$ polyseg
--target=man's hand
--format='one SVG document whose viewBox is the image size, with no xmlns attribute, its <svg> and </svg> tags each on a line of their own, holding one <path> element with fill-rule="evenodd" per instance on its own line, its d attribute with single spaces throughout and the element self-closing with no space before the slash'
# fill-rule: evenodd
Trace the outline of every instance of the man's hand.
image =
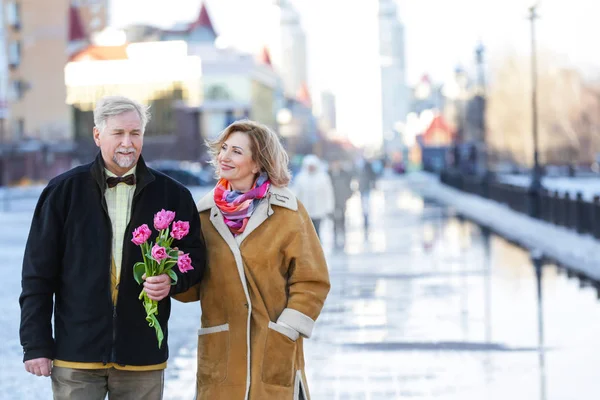
<svg viewBox="0 0 600 400">
<path fill-rule="evenodd" d="M 160 275 L 146 278 L 144 274 L 143 278 L 145 279 L 144 285 L 144 289 L 148 296 L 152 300 L 159 301 L 163 299 L 168 296 L 170 291 L 171 285 L 171 278 L 166 274 L 162 274 Z"/>
<path fill-rule="evenodd" d="M 51 373 L 52 360 L 45 358 L 35 358 L 37 359 L 26 360 L 24 364 L 26 371 L 37 376 L 43 376 L 48 377 Z"/>
</svg>

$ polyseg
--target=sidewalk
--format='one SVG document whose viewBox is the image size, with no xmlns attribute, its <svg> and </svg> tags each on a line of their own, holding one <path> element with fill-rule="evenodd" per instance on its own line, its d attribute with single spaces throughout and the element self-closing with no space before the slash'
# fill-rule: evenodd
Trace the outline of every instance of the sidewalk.
<svg viewBox="0 0 600 400">
<path fill-rule="evenodd" d="M 454 208 L 457 212 L 481 225 L 486 226 L 506 238 L 513 241 L 526 248 L 538 251 L 575 271 L 595 280 L 600 280 L 600 242 L 589 235 L 582 235 L 570 230 L 538 220 L 512 210 L 505 205 L 474 195 L 462 192 L 440 183 L 436 175 L 425 173 L 415 173 L 408 177 L 411 187 L 426 198 Z"/>
<path fill-rule="evenodd" d="M 594 354 L 600 354 L 600 311 L 596 289 L 584 287 L 548 266 L 543 273 L 543 306 L 537 299 L 535 274 L 527 252 L 454 215 L 453 208 L 477 209 L 481 199 L 460 197 L 454 208 L 423 200 L 415 191 L 428 191 L 430 196 L 448 195 L 447 202 L 456 201 L 454 194 L 430 177 L 416 174 L 405 178 L 380 181 L 370 203 L 372 225 L 366 235 L 362 226 L 360 199 L 357 195 L 349 202 L 346 252 L 333 252 L 330 223 L 324 225 L 322 235 L 331 276 L 332 288 L 312 338 L 305 342 L 307 378 L 313 400 L 507 400 L 565 400 L 593 398 L 600 388 Z M 1 214 L 0 253 L 4 261 L 0 266 L 6 281 L 6 290 L 0 292 L 0 355 L 4 361 L 0 366 L 0 398 L 10 400 L 51 398 L 49 379 L 33 377 L 23 370 L 18 335 L 19 317 L 18 298 L 22 253 L 29 227 L 32 208 Z M 165 400 L 193 399 L 195 388 L 197 332 L 199 320 L 199 305 L 173 302 L 169 336 L 170 358 L 165 375 Z M 492 204 L 486 210 L 517 226 L 522 216 Z M 544 343 L 538 334 L 540 314 L 543 318 Z"/>
<path fill-rule="evenodd" d="M 528 341 L 495 343 L 484 332 L 486 319 L 479 299 L 484 298 L 482 283 L 486 278 L 482 260 L 483 252 L 479 244 L 466 248 L 461 244 L 463 234 L 451 231 L 458 228 L 454 220 L 449 228 L 444 208 L 426 204 L 409 190 L 410 186 L 403 180 L 379 181 L 379 190 L 373 193 L 370 204 L 372 225 L 365 241 L 359 197 L 355 196 L 349 201 L 347 242 L 345 252 L 334 252 L 331 248 L 332 238 L 328 224 L 323 225 L 322 236 L 330 270 L 332 289 L 316 326 L 314 336 L 305 342 L 307 380 L 313 400 L 392 400 L 410 398 L 421 400 L 436 399 L 452 400 L 481 399 L 481 394 L 510 382 L 521 382 L 524 371 L 536 368 L 535 354 L 521 352 L 534 348 L 534 335 L 527 335 Z M 195 343 L 191 342 L 170 359 L 171 374 L 166 382 L 165 399 L 175 400 L 192 399 L 196 372 Z M 500 370 L 495 382 L 487 385 L 485 375 L 494 375 L 496 368 Z M 507 394 L 500 387 L 496 391 L 500 397 Z M 439 236 L 448 229 L 451 237 Z M 172 319 L 181 313 L 174 309 Z M 497 357 L 496 352 L 511 354 Z M 528 333 L 531 329 L 524 323 L 524 328 Z"/>
</svg>

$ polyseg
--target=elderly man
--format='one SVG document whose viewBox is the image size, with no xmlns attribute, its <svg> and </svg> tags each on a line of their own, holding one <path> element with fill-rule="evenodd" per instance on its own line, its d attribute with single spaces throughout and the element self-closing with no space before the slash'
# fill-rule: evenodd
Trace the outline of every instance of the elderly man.
<svg viewBox="0 0 600 400">
<path fill-rule="evenodd" d="M 191 194 L 184 186 L 166 176 L 148 168 L 141 156 L 145 127 L 149 117 L 146 107 L 125 97 L 111 96 L 99 101 L 94 112 L 93 138 L 100 151 L 93 163 L 77 167 L 51 180 L 41 195 L 35 210 L 24 256 L 22 278 L 20 338 L 24 351 L 25 370 L 38 376 L 51 376 L 54 399 L 71 399 L 102 400 L 108 393 L 110 399 L 162 399 L 163 375 L 168 355 L 167 338 L 167 323 L 170 313 L 170 294 L 183 292 L 200 281 L 204 270 L 205 248 L 201 233 L 199 217 Z M 194 269 L 184 274 L 175 268 L 178 278 L 176 285 L 171 285 L 171 278 L 166 274 L 145 279 L 143 287 L 150 299 L 158 301 L 158 319 L 165 334 L 164 344 L 159 349 L 155 332 L 145 320 L 146 314 L 138 295 L 142 289 L 133 278 L 133 264 L 143 260 L 140 250 L 131 240 L 133 229 L 145 223 L 152 224 L 154 214 L 161 209 L 174 210 L 178 220 L 190 221 L 190 230 L 188 236 L 173 243 L 190 255 Z M 54 337 L 51 323 L 54 309 Z"/>
</svg>

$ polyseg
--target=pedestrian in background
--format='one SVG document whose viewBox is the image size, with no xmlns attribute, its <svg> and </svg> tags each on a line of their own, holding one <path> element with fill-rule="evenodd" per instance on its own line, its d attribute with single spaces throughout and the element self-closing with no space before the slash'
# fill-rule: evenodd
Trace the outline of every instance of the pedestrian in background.
<svg viewBox="0 0 600 400">
<path fill-rule="evenodd" d="M 264 125 L 251 121 L 238 121 L 229 126 L 210 146 L 219 180 L 214 190 L 198 202 L 203 234 L 208 248 L 207 274 L 201 284 L 174 298 L 187 302 L 200 300 L 201 314 L 201 328 L 198 333 L 197 400 L 251 400 L 310 399 L 304 368 L 303 338 L 310 338 L 315 324 L 330 288 L 328 270 L 323 251 L 306 209 L 287 187 L 290 180 L 288 157 L 276 134 Z"/>
<path fill-rule="evenodd" d="M 294 181 L 293 190 L 297 197 L 304 205 L 314 225 L 316 232 L 320 237 L 320 230 L 321 222 L 326 218 L 332 216 L 334 209 L 334 192 L 330 177 L 324 169 L 321 160 L 316 156 L 311 154 L 304 157 L 301 170 Z"/>
<path fill-rule="evenodd" d="M 359 164 L 358 173 L 358 179 L 359 189 L 361 196 L 361 201 L 364 223 L 365 235 L 369 227 L 370 201 L 370 195 L 371 191 L 375 186 L 377 177 L 371 162 L 367 159 L 362 159 Z"/>
<path fill-rule="evenodd" d="M 352 185 L 352 172 L 345 168 L 340 160 L 331 160 L 329 168 L 329 173 L 333 188 L 334 196 L 334 209 L 333 213 L 334 235 L 334 246 L 343 248 L 345 244 L 345 218 L 347 202 L 353 193 L 351 185 Z"/>
</svg>

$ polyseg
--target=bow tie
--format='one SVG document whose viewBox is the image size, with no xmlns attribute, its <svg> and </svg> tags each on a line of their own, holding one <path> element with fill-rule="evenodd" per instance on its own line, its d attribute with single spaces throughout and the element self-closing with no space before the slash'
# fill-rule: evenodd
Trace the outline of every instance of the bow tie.
<svg viewBox="0 0 600 400">
<path fill-rule="evenodd" d="M 118 184 L 120 183 L 124 183 L 128 185 L 135 185 L 136 181 L 135 176 L 134 174 L 130 174 L 122 177 L 108 177 L 106 181 L 109 188 L 113 188 L 114 187 Z"/>
</svg>

